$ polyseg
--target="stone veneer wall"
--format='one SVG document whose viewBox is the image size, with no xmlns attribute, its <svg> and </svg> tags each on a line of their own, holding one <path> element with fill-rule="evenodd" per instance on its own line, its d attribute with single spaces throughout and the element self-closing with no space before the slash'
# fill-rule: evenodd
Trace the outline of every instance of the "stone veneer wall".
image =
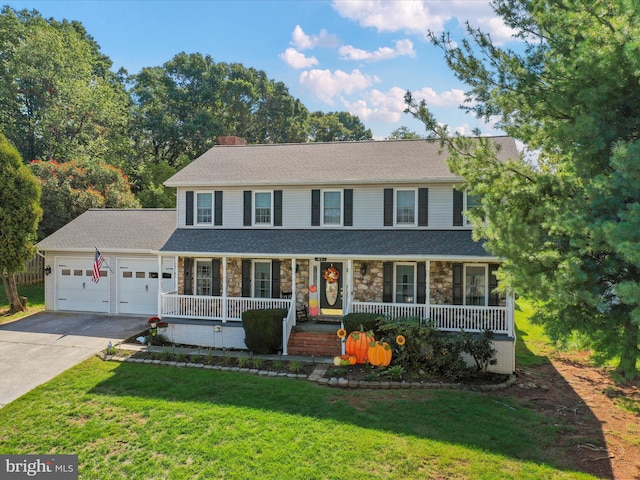
<svg viewBox="0 0 640 480">
<path fill-rule="evenodd" d="M 232 297 L 242 297 L 242 259 L 238 258 L 227 258 L 227 296 Z M 309 260 L 298 260 L 297 265 L 298 271 L 296 276 L 297 300 L 297 304 L 308 304 L 308 296 Z M 280 272 L 281 280 L 280 291 L 292 291 L 291 278 L 291 263 L 290 259 L 281 259 L 281 265 Z M 178 294 L 184 294 L 184 257 L 180 257 L 178 261 Z M 223 272 L 223 265 L 221 264 L 220 276 L 222 276 Z"/>
<path fill-rule="evenodd" d="M 379 261 L 362 262 L 358 261 L 353 261 L 354 281 L 354 301 L 363 302 L 376 302 L 381 303 L 383 299 L 383 262 Z M 367 271 L 364 277 L 361 273 L 361 269 L 364 262 L 367 267 Z"/>
<path fill-rule="evenodd" d="M 430 303 L 432 304 L 441 305 L 452 304 L 453 300 L 453 266 L 452 262 L 433 261 L 430 265 L 430 277 L 429 281 L 430 289 Z"/>
<path fill-rule="evenodd" d="M 382 302 L 383 286 L 383 261 L 369 261 L 365 262 L 353 261 L 354 279 L 354 301 L 365 302 Z M 430 265 L 430 304 L 451 304 L 453 296 L 453 266 L 452 262 L 433 261 Z M 242 258 L 229 258 L 227 262 L 227 297 L 242 297 Z M 298 260 L 296 279 L 297 303 L 308 305 L 309 291 L 309 260 Z M 292 291 L 291 282 L 291 261 L 287 259 L 281 259 L 281 291 Z M 178 294 L 184 294 L 184 258 L 180 257 L 178 261 Z M 363 262 L 367 265 L 367 271 L 365 275 L 360 274 Z"/>
</svg>

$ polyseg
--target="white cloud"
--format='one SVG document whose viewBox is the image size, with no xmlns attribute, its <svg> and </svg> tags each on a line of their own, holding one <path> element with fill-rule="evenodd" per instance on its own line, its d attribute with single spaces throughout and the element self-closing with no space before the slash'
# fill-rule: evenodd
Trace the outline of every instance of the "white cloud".
<svg viewBox="0 0 640 480">
<path fill-rule="evenodd" d="M 374 27 L 380 32 L 405 31 L 423 36 L 428 31 L 441 32 L 445 30 L 445 23 L 452 19 L 456 19 L 460 25 L 464 25 L 468 20 L 472 26 L 481 27 L 483 31 L 490 34 L 497 43 L 503 43 L 511 39 L 512 32 L 494 12 L 488 0 L 408 0 L 398 1 L 376 0 L 354 0 L 350 1 L 334 0 L 332 6 L 341 16 L 356 22 L 363 27 Z"/>
<path fill-rule="evenodd" d="M 350 45 L 342 46 L 338 51 L 338 52 L 343 60 L 350 60 L 372 62 L 391 59 L 400 56 L 408 56 L 415 57 L 416 54 L 413 48 L 413 43 L 407 39 L 395 41 L 395 48 L 386 47 L 382 47 L 375 51 L 371 52 L 356 48 Z"/>
<path fill-rule="evenodd" d="M 460 89 L 453 89 L 439 93 L 439 94 L 430 87 L 425 87 L 420 90 L 412 93 L 414 99 L 419 102 L 425 100 L 428 107 L 456 107 L 462 105 L 465 99 L 464 91 Z"/>
<path fill-rule="evenodd" d="M 428 29 L 435 30 L 442 30 L 445 22 L 452 15 L 444 14 L 433 14 L 428 7 L 429 2 L 408 0 L 402 1 L 363 0 L 345 1 L 334 0 L 333 7 L 341 16 L 355 21 L 365 27 L 375 27 L 379 32 L 388 31 L 404 31 L 425 33 Z"/>
<path fill-rule="evenodd" d="M 318 99 L 328 104 L 334 105 L 334 98 L 338 95 L 344 94 L 349 95 L 365 89 L 369 87 L 374 83 L 380 81 L 378 77 L 364 74 L 357 69 L 349 73 L 339 70 L 332 72 L 329 70 L 312 69 L 301 73 L 299 80 L 301 85 L 308 88 Z"/>
<path fill-rule="evenodd" d="M 307 68 L 319 64 L 318 60 L 314 57 L 307 57 L 302 53 L 293 48 L 288 48 L 278 56 L 289 66 L 296 69 Z"/>
<path fill-rule="evenodd" d="M 307 35 L 298 24 L 297 24 L 292 33 L 292 39 L 291 44 L 298 50 L 306 50 L 317 47 L 328 47 L 333 48 L 337 47 L 339 43 L 338 38 L 334 35 L 329 33 L 324 29 L 317 35 Z"/>
<path fill-rule="evenodd" d="M 399 87 L 394 87 L 386 92 L 374 89 L 365 93 L 360 100 L 350 101 L 344 98 L 341 98 L 342 103 L 352 115 L 356 115 L 363 121 L 377 121 L 387 123 L 392 123 L 400 121 L 405 110 L 404 97 L 405 91 Z"/>
</svg>

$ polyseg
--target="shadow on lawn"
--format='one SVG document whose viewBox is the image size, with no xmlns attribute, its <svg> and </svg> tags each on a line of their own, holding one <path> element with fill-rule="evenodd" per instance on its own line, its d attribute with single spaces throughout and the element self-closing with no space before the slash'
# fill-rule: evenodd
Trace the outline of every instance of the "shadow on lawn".
<svg viewBox="0 0 640 480">
<path fill-rule="evenodd" d="M 170 402 L 203 402 L 203 408 L 240 407 L 343 423 L 365 428 L 418 437 L 483 450 L 508 457 L 553 465 L 561 469 L 581 470 L 580 465 L 570 465 L 555 453 L 553 441 L 559 430 L 549 419 L 521 406 L 507 398 L 464 391 L 436 390 L 346 390 L 323 387 L 305 381 L 277 378 L 267 378 L 241 374 L 191 368 L 179 368 L 156 365 L 121 363 L 113 369 L 110 377 L 93 388 L 90 393 L 101 395 L 132 396 Z M 212 413 L 212 423 L 217 415 Z"/>
<path fill-rule="evenodd" d="M 554 366 L 549 357 L 533 353 L 527 346 L 526 340 L 528 333 L 526 329 L 521 329 L 516 326 L 517 341 L 516 346 L 516 358 L 524 360 L 523 365 L 518 362 L 518 386 L 514 386 L 503 394 L 517 400 L 522 406 L 545 416 L 562 425 L 555 448 L 563 459 L 563 463 L 569 462 L 573 468 L 603 478 L 614 479 L 613 468 L 608 455 L 604 455 L 600 449 L 606 450 L 607 445 L 602 424 L 580 395 Z M 596 446 L 594 450 L 581 448 L 581 446 Z"/>
</svg>

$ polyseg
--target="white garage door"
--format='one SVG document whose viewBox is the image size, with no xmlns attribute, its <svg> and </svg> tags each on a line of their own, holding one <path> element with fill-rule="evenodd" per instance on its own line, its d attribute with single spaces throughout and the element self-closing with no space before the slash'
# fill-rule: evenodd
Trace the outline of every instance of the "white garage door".
<svg viewBox="0 0 640 480">
<path fill-rule="evenodd" d="M 56 310 L 98 312 L 109 313 L 109 271 L 104 264 L 101 270 L 101 277 L 97 283 L 92 282 L 92 276 L 94 256 L 67 258 L 56 258 Z M 110 259 L 106 258 L 107 264 Z"/>
<path fill-rule="evenodd" d="M 163 263 L 162 272 L 158 272 L 158 259 L 135 259 L 119 258 L 118 263 L 118 313 L 125 314 L 141 314 L 156 315 L 158 310 L 158 292 L 159 276 L 162 276 L 163 292 L 172 289 L 173 281 L 173 261 Z"/>
</svg>

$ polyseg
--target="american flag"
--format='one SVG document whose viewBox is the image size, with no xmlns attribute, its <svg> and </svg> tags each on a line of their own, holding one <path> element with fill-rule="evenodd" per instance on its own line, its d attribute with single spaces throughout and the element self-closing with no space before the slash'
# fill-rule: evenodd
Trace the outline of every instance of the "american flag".
<svg viewBox="0 0 640 480">
<path fill-rule="evenodd" d="M 98 283 L 100 279 L 100 269 L 105 260 L 101 253 L 96 249 L 95 253 L 95 257 L 93 265 L 92 281 L 95 283 Z"/>
</svg>

